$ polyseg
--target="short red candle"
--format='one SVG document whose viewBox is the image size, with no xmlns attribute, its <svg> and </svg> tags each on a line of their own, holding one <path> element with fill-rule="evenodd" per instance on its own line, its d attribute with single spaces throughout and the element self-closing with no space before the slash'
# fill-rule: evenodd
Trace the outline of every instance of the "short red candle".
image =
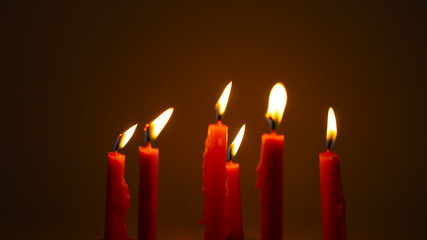
<svg viewBox="0 0 427 240">
<path fill-rule="evenodd" d="M 144 131 L 147 145 L 146 147 L 139 147 L 139 201 L 138 234 L 138 240 L 155 240 L 157 237 L 157 212 L 158 200 L 157 202 L 158 194 L 158 161 L 159 149 L 151 147 L 151 141 L 154 141 L 160 133 L 170 118 L 173 112 L 174 108 L 170 108 L 165 111 L 149 124 L 146 124 Z"/>
<path fill-rule="evenodd" d="M 125 155 L 115 152 L 110 152 L 108 155 L 107 190 L 106 212 L 105 221 L 105 227 L 104 240 L 128 240 L 128 235 L 126 221 L 127 212 L 130 206 L 130 197 L 127 183 L 126 183 L 124 178 L 125 168 Z"/>
<path fill-rule="evenodd" d="M 346 240 L 345 212 L 345 207 L 342 189 L 339 165 L 339 159 L 337 154 L 329 151 L 319 154 L 320 173 L 321 193 L 322 216 L 323 234 L 323 240 Z"/>
<path fill-rule="evenodd" d="M 282 228 L 283 222 L 283 158 L 284 136 L 273 133 L 262 135 L 262 144 L 260 161 L 257 168 L 258 178 L 256 187 L 261 189 L 260 206 L 261 204 L 261 240 L 267 240 L 282 239 L 283 232 Z"/>
<path fill-rule="evenodd" d="M 205 231 L 204 240 L 221 240 L 225 239 L 225 198 L 226 166 L 228 127 L 219 121 L 217 124 L 210 124 L 208 128 L 208 132 L 205 144 L 205 150 L 203 156 L 203 187 L 204 201 L 203 214 L 201 224 L 205 225 Z"/>
<path fill-rule="evenodd" d="M 268 108 L 266 117 L 270 124 L 271 128 L 271 133 L 262 135 L 262 143 L 260 160 L 257 169 L 258 177 L 256 185 L 261 191 L 260 203 L 261 207 L 261 240 L 281 240 L 283 235 L 283 159 L 284 135 L 276 134 L 276 129 L 281 122 L 287 101 L 287 93 L 282 83 L 276 83 L 270 92 Z"/>
<path fill-rule="evenodd" d="M 128 233 L 126 223 L 127 212 L 130 207 L 130 197 L 128 187 L 124 177 L 125 175 L 125 155 L 118 153 L 116 149 L 123 148 L 132 136 L 137 126 L 137 124 L 130 128 L 124 133 L 119 135 L 114 148 L 115 152 L 108 153 L 107 180 L 106 212 L 105 221 L 104 240 L 128 240 Z"/>
<path fill-rule="evenodd" d="M 158 184 L 158 159 L 159 149 L 155 148 L 152 148 L 149 142 L 146 147 L 139 147 L 139 210 L 138 233 L 138 240 L 155 240 L 157 231 L 157 206 Z"/>
<path fill-rule="evenodd" d="M 242 212 L 241 199 L 240 182 L 239 163 L 234 163 L 230 160 L 226 165 L 227 179 L 226 186 L 227 190 L 226 199 L 226 205 L 227 227 L 226 234 L 228 240 L 243 240 L 243 235 Z M 228 230 L 230 232 L 227 234 Z"/>
<path fill-rule="evenodd" d="M 345 206 L 340 175 L 339 158 L 337 154 L 332 152 L 329 150 L 335 141 L 337 133 L 337 129 L 335 115 L 333 109 L 329 107 L 328 116 L 328 122 L 326 142 L 328 150 L 325 152 L 319 154 L 320 179 L 321 191 L 322 218 L 323 234 L 323 240 L 346 240 L 345 210 Z"/>
</svg>

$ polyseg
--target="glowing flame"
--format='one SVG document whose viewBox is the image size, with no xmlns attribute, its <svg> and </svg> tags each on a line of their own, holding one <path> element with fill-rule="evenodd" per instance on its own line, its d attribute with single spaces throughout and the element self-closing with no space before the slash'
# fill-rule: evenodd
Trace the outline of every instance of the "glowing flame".
<svg viewBox="0 0 427 240">
<path fill-rule="evenodd" d="M 268 109 L 266 115 L 267 118 L 272 120 L 275 125 L 279 125 L 281 123 L 284 111 L 286 106 L 287 100 L 287 94 L 285 88 L 282 83 L 276 83 L 273 87 L 270 93 L 269 100 Z"/>
<path fill-rule="evenodd" d="M 232 85 L 232 84 L 231 80 L 230 83 L 227 85 L 218 101 L 215 106 L 218 117 L 220 120 L 223 115 L 226 109 L 230 94 Z"/>
<path fill-rule="evenodd" d="M 326 143 L 328 148 L 330 148 L 335 142 L 337 134 L 337 127 L 335 115 L 333 110 L 332 107 L 330 107 L 328 113 L 328 120 L 326 138 Z"/>
<path fill-rule="evenodd" d="M 165 111 L 159 116 L 149 124 L 149 129 L 148 127 L 149 135 L 149 139 L 151 140 L 155 140 L 163 129 L 169 120 L 173 112 L 174 108 L 170 108 Z"/>
<path fill-rule="evenodd" d="M 240 146 L 244 135 L 245 129 L 245 124 L 244 124 L 239 131 L 234 140 L 231 144 L 229 150 L 232 158 L 233 157 L 237 154 L 237 152 Z"/>
<path fill-rule="evenodd" d="M 122 135 L 120 139 L 119 148 L 123 148 L 128 142 L 133 135 L 138 124 L 136 124 L 130 128 L 125 132 Z"/>
</svg>

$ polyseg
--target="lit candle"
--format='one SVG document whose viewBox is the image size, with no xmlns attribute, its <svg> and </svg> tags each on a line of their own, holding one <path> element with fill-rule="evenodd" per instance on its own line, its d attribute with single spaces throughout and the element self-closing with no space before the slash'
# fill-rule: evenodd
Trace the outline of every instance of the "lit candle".
<svg viewBox="0 0 427 240">
<path fill-rule="evenodd" d="M 205 231 L 204 240 L 221 240 L 225 239 L 224 228 L 225 230 L 225 196 L 226 170 L 227 148 L 228 127 L 222 124 L 221 120 L 227 105 L 231 89 L 232 83 L 230 82 L 225 89 L 222 94 L 216 105 L 216 109 L 218 122 L 215 124 L 210 124 L 208 128 L 208 132 L 205 144 L 205 148 L 203 156 L 203 187 L 202 191 L 204 195 L 204 201 L 203 214 L 201 224 L 205 225 Z"/>
<path fill-rule="evenodd" d="M 282 228 L 283 222 L 283 157 L 284 135 L 276 134 L 276 130 L 282 119 L 287 100 L 287 96 L 285 88 L 281 83 L 276 83 L 270 92 L 269 103 L 266 117 L 270 124 L 271 128 L 271 133 L 263 134 L 260 161 L 257 168 L 258 177 L 256 185 L 261 191 L 260 203 L 261 207 L 261 240 L 269 240 L 282 239 L 283 232 Z"/>
<path fill-rule="evenodd" d="M 226 220 L 227 218 L 226 227 L 226 238 L 229 240 L 243 240 L 244 235 L 243 235 L 242 212 L 241 199 L 240 184 L 239 163 L 233 163 L 232 158 L 236 155 L 239 148 L 244 135 L 245 129 L 245 123 L 241 128 L 239 132 L 234 140 L 230 146 L 228 150 L 228 162 L 226 165 L 227 178 L 226 185 Z"/>
<path fill-rule="evenodd" d="M 159 148 L 151 148 L 151 142 L 155 140 L 162 130 L 170 118 L 173 112 L 173 108 L 169 108 L 153 121 L 145 126 L 146 147 L 139 147 L 139 210 L 138 233 L 138 240 L 155 240 L 157 236 L 157 204 L 158 182 L 158 162 Z"/>
<path fill-rule="evenodd" d="M 107 186 L 106 207 L 104 240 L 128 240 L 128 235 L 126 221 L 127 212 L 130 206 L 130 199 L 128 186 L 124 179 L 125 169 L 125 155 L 118 153 L 117 150 L 123 148 L 132 136 L 137 126 L 137 124 L 128 129 L 125 133 L 119 135 L 114 146 L 114 152 L 109 152 L 108 155 Z"/>
<path fill-rule="evenodd" d="M 330 151 L 331 146 L 334 144 L 337 133 L 337 128 L 335 116 L 333 109 L 329 107 L 328 116 L 328 121 L 326 139 L 327 151 L 319 154 L 320 173 L 321 193 L 322 216 L 323 234 L 323 240 L 346 240 L 345 210 L 345 206 L 342 189 L 339 165 L 339 158 L 337 154 Z"/>
</svg>

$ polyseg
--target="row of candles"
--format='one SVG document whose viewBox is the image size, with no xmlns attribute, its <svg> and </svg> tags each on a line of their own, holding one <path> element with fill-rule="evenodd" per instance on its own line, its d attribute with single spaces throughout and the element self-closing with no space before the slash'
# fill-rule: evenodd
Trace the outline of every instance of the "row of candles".
<svg viewBox="0 0 427 240">
<path fill-rule="evenodd" d="M 233 142 L 228 147 L 228 127 L 221 121 L 227 105 L 232 85 L 231 81 L 224 90 L 215 107 L 217 115 L 217 124 L 209 124 L 203 157 L 203 184 L 204 204 L 201 222 L 205 227 L 204 240 L 244 240 L 242 217 L 239 164 L 232 162 L 232 158 L 236 155 L 243 138 L 245 130 L 245 123 L 241 128 Z M 255 186 L 261 190 L 260 204 L 261 208 L 261 240 L 269 240 L 282 239 L 283 233 L 283 160 L 284 136 L 275 132 L 281 122 L 287 101 L 287 93 L 282 83 L 276 83 L 270 93 L 266 118 L 270 124 L 271 132 L 262 135 L 261 155 L 257 169 L 258 179 Z M 151 142 L 156 139 L 170 118 L 173 112 L 171 107 L 150 123 L 145 125 L 144 131 L 146 143 L 146 147 L 139 147 L 139 202 L 138 225 L 138 240 L 155 240 L 157 236 L 157 219 L 158 161 L 159 149 L 151 147 Z M 346 230 L 344 213 L 345 208 L 341 183 L 338 154 L 329 151 L 335 141 L 337 133 L 336 121 L 334 111 L 329 107 L 326 139 L 327 151 L 319 154 L 323 235 L 323 240 L 346 240 Z M 130 204 L 130 198 L 127 184 L 124 177 L 125 161 L 125 155 L 118 152 L 129 141 L 137 127 L 137 124 L 118 136 L 113 152 L 108 153 L 107 193 L 104 240 L 128 240 L 126 217 Z"/>
</svg>

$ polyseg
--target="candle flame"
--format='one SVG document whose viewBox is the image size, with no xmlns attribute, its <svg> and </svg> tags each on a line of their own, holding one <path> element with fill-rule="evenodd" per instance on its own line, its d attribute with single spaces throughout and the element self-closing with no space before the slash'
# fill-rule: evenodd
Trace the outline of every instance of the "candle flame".
<svg viewBox="0 0 427 240">
<path fill-rule="evenodd" d="M 151 140 L 155 140 L 163 129 L 169 120 L 174 110 L 174 108 L 170 108 L 165 111 L 149 124 L 148 130 L 149 132 L 149 139 Z"/>
<path fill-rule="evenodd" d="M 336 139 L 337 133 L 337 127 L 335 115 L 333 110 L 332 107 L 330 107 L 328 113 L 328 120 L 326 138 L 326 144 L 328 149 L 334 144 Z"/>
<path fill-rule="evenodd" d="M 277 125 L 281 123 L 284 111 L 286 106 L 287 100 L 287 93 L 285 88 L 282 83 L 276 83 L 271 90 L 269 98 L 268 109 L 266 114 L 266 118 L 271 120 L 272 122 L 272 129 L 275 129 Z"/>
<path fill-rule="evenodd" d="M 229 148 L 230 159 L 236 155 L 239 148 L 241 144 L 245 131 L 245 124 L 244 124 L 239 131 L 234 140 L 231 144 Z"/>
<path fill-rule="evenodd" d="M 133 135 L 138 124 L 135 124 L 122 134 L 121 139 L 120 137 L 119 148 L 123 148 L 128 142 Z"/>
<path fill-rule="evenodd" d="M 222 116 L 223 116 L 227 106 L 231 90 L 232 84 L 231 80 L 228 85 L 227 85 L 218 101 L 215 106 L 218 118 L 220 120 Z"/>
</svg>

